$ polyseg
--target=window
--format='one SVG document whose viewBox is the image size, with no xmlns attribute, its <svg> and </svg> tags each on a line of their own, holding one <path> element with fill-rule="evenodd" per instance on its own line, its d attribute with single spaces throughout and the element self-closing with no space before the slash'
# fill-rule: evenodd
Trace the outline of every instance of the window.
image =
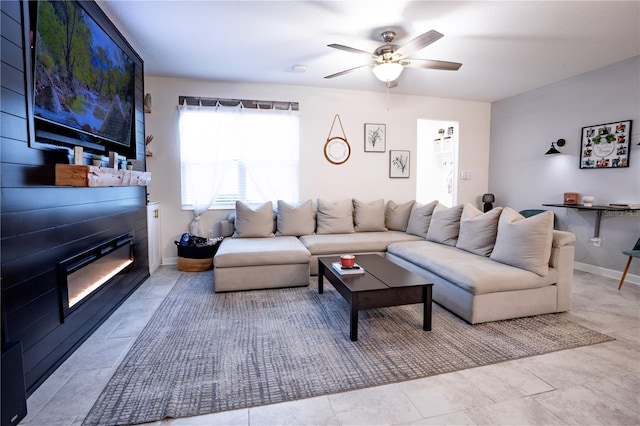
<svg viewBox="0 0 640 426">
<path fill-rule="evenodd" d="M 179 120 L 183 209 L 205 210 L 209 208 L 216 209 L 234 209 L 236 199 L 251 204 L 263 203 L 270 200 L 275 203 L 278 199 L 294 202 L 298 201 L 299 127 L 299 113 L 295 111 L 285 111 L 272 109 L 244 108 L 241 103 L 236 107 L 224 107 L 219 104 L 214 107 L 202 107 L 180 106 L 180 116 Z"/>
</svg>

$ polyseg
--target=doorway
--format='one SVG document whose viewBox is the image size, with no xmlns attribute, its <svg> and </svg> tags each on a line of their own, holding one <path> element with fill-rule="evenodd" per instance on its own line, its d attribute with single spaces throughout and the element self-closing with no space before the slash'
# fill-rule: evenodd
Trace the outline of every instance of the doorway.
<svg viewBox="0 0 640 426">
<path fill-rule="evenodd" d="M 458 141 L 458 122 L 438 120 L 418 119 L 417 142 L 416 201 L 424 204 L 436 200 L 449 207 L 457 205 Z"/>
</svg>

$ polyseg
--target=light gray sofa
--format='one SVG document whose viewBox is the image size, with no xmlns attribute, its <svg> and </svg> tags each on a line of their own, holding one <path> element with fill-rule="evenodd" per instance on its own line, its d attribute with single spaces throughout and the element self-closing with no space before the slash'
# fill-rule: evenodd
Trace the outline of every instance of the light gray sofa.
<svg viewBox="0 0 640 426">
<path fill-rule="evenodd" d="M 276 214 L 269 203 L 254 209 L 239 203 L 235 212 L 220 224 L 222 233 L 230 237 L 223 240 L 214 258 L 214 284 L 216 292 L 309 285 L 309 275 L 317 275 L 317 257 L 346 254 L 376 253 L 434 282 L 433 300 L 470 323 L 477 323 L 570 310 L 571 306 L 575 236 L 570 233 L 553 229 L 553 213 L 549 212 L 526 219 L 510 208 L 497 208 L 485 214 L 469 204 L 447 208 L 435 201 L 426 205 L 410 202 L 399 205 L 390 200 L 385 206 L 383 199 L 368 203 L 356 200 L 343 200 L 333 203 L 319 199 L 315 208 L 310 200 L 296 207 L 279 201 Z"/>
</svg>

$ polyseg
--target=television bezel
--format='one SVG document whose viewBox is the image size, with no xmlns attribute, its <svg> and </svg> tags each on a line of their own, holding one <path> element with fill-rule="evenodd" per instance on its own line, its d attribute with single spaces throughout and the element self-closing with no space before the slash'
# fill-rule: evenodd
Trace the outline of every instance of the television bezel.
<svg viewBox="0 0 640 426">
<path fill-rule="evenodd" d="M 97 4 L 92 1 L 69 0 L 77 4 L 133 62 L 133 102 L 131 112 L 131 120 L 129 144 L 112 141 L 99 135 L 84 132 L 64 125 L 34 116 L 35 104 L 35 97 L 36 37 L 39 1 L 29 1 L 29 9 L 30 23 L 28 33 L 24 36 L 29 43 L 31 52 L 28 70 L 30 75 L 28 88 L 30 129 L 30 147 L 44 149 L 50 149 L 51 145 L 68 148 L 70 153 L 74 146 L 82 146 L 89 149 L 90 153 L 102 154 L 114 150 L 133 158 L 136 157 L 137 134 L 140 130 L 136 117 L 142 101 L 137 80 L 142 78 L 142 60 L 120 32 Z"/>
</svg>

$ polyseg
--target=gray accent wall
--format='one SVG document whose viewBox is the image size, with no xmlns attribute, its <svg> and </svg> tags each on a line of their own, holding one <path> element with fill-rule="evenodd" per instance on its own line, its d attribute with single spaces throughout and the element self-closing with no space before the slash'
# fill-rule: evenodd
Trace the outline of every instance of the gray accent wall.
<svg viewBox="0 0 640 426">
<path fill-rule="evenodd" d="M 491 110 L 491 125 L 489 191 L 496 195 L 496 205 L 509 206 L 517 210 L 528 209 L 543 209 L 543 203 L 562 203 L 564 191 L 595 196 L 595 204 L 604 205 L 611 203 L 640 203 L 640 93 L 640 55 L 618 63 L 493 103 Z M 572 231 L 577 237 L 575 260 L 580 269 L 617 273 L 624 269 L 627 257 L 622 255 L 621 250 L 630 250 L 640 235 L 640 213 L 607 212 L 602 216 L 600 232 L 601 242 L 598 248 L 592 242 L 597 213 L 563 208 L 550 208 L 556 215 L 558 229 Z M 616 169 L 579 169 L 581 127 L 633 119 L 629 167 Z M 558 149 L 563 153 L 556 155 L 544 155 L 552 143 L 560 138 L 566 139 L 566 145 Z M 635 260 L 629 270 L 630 274 L 640 275 L 640 260 Z"/>
</svg>

